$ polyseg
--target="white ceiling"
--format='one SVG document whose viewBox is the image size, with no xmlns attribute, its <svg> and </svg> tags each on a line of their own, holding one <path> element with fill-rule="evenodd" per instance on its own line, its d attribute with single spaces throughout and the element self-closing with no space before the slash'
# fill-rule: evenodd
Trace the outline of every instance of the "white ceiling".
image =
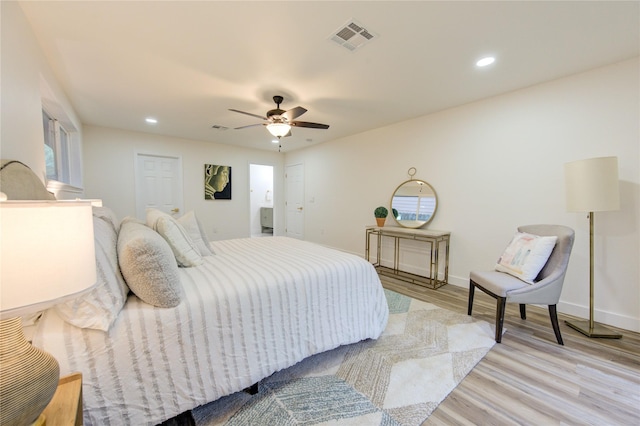
<svg viewBox="0 0 640 426">
<path fill-rule="evenodd" d="M 576 1 L 489 2 L 373 1 L 224 2 L 210 1 L 85 1 L 29 1 L 20 3 L 58 79 L 83 123 L 270 150 L 279 149 L 263 126 L 236 131 L 232 128 L 260 122 L 252 117 L 228 111 L 230 107 L 260 115 L 275 107 L 272 95 L 283 95 L 285 110 L 300 105 L 309 110 L 299 120 L 330 124 L 329 130 L 292 128 L 292 136 L 282 139 L 284 151 L 324 142 L 638 56 L 640 52 L 640 2 Z M 379 36 L 354 53 L 329 40 L 331 35 L 352 18 Z M 494 55 L 497 62 L 486 68 L 476 68 L 475 61 L 486 55 Z M 143 121 L 149 115 L 160 120 L 153 127 Z M 212 125 L 226 126 L 229 130 L 212 129 Z"/>
</svg>

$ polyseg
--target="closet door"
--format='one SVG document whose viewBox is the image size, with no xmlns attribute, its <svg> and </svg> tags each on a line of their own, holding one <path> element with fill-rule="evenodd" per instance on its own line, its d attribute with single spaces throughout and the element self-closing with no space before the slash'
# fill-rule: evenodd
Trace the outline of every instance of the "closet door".
<svg viewBox="0 0 640 426">
<path fill-rule="evenodd" d="M 182 167 L 181 158 L 144 154 L 136 154 L 135 174 L 136 178 L 136 214 L 138 219 L 145 220 L 147 207 L 152 207 L 177 216 L 182 214 L 183 204 Z"/>
</svg>

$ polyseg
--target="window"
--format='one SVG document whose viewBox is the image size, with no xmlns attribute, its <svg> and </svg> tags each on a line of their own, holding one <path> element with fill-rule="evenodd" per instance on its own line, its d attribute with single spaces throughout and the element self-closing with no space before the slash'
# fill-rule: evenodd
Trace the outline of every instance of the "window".
<svg viewBox="0 0 640 426">
<path fill-rule="evenodd" d="M 47 179 L 70 184 L 70 165 L 69 144 L 70 138 L 69 133 L 59 121 L 53 118 L 44 110 L 42 111 L 43 117 L 44 145 Z"/>
<path fill-rule="evenodd" d="M 80 121 L 75 115 L 72 107 L 61 94 L 53 91 L 42 75 L 40 81 L 41 109 L 42 113 L 44 162 L 47 182 L 46 183 L 47 189 L 60 199 L 66 199 L 78 197 L 83 194 L 81 131 Z"/>
</svg>

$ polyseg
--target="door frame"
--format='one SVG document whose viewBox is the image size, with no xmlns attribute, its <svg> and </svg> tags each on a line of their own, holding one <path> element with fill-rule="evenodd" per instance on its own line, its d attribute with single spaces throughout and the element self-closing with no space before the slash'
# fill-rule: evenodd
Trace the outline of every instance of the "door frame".
<svg viewBox="0 0 640 426">
<path fill-rule="evenodd" d="M 301 204 L 302 209 L 298 210 L 302 213 L 296 213 L 301 215 L 301 227 L 299 237 L 294 238 L 304 239 L 305 229 L 305 219 L 306 213 L 304 209 L 305 207 L 305 166 L 304 162 L 299 162 L 285 165 L 284 170 L 284 174 L 285 198 L 284 202 L 285 210 L 285 235 L 290 237 L 289 230 L 291 227 L 291 216 L 289 212 L 289 194 L 290 188 L 288 176 L 289 168 L 298 166 L 301 168 L 302 178 L 302 184 L 300 196 Z"/>
</svg>

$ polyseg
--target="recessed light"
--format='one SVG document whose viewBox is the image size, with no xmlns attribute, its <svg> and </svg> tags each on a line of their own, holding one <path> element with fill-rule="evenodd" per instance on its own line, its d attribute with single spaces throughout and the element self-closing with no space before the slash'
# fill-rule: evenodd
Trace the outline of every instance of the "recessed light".
<svg viewBox="0 0 640 426">
<path fill-rule="evenodd" d="M 151 124 L 157 124 L 158 122 L 158 120 L 154 118 L 150 117 L 148 117 L 144 120 L 148 123 Z"/>
<path fill-rule="evenodd" d="M 495 57 L 484 57 L 476 62 L 476 65 L 479 67 L 484 67 L 490 65 L 495 62 Z"/>
</svg>

